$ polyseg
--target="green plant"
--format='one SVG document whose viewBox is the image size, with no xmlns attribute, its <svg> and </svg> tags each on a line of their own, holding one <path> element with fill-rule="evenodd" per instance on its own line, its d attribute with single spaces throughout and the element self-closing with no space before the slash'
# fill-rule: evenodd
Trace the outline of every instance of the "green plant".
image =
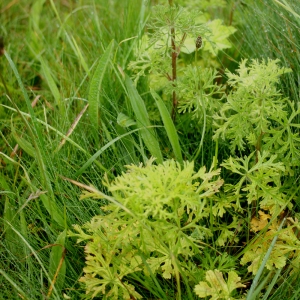
<svg viewBox="0 0 300 300">
<path fill-rule="evenodd" d="M 220 178 L 216 178 L 220 170 L 206 172 L 204 167 L 195 173 L 193 163 L 185 162 L 183 167 L 173 160 L 168 160 L 156 166 L 151 158 L 145 166 L 127 165 L 127 171 L 110 183 L 107 178 L 103 183 L 112 194 L 114 203 L 102 207 L 106 214 L 100 216 L 96 216 L 82 227 L 75 225 L 74 229 L 79 233 L 68 233 L 78 238 L 78 242 L 87 241 L 85 249 L 87 265 L 84 269 L 85 274 L 80 280 L 86 284 L 87 294 L 93 297 L 102 294 L 113 299 L 123 298 L 128 300 L 132 296 L 136 298 L 141 297 L 128 282 L 131 273 L 143 274 L 138 276 L 156 277 L 160 275 L 165 279 L 175 278 L 179 299 L 181 295 L 181 280 L 185 281 L 186 291 L 191 296 L 192 283 L 197 283 L 197 269 L 191 261 L 195 260 L 201 262 L 201 249 L 206 245 L 205 240 L 212 236 L 211 230 L 207 228 L 205 219 L 209 216 L 209 200 L 219 189 L 223 182 Z M 91 197 L 111 199 L 94 190 L 93 192 L 84 192 L 81 199 Z M 142 290 L 148 287 L 144 286 Z"/>
<path fill-rule="evenodd" d="M 111 182 L 106 178 L 103 183 L 112 194 L 113 199 L 97 191 L 83 194 L 82 198 L 93 197 L 104 198 L 114 203 L 101 207 L 105 215 L 95 217 L 82 228 L 78 226 L 73 227 L 79 232 L 69 234 L 77 237 L 79 242 L 87 240 L 85 276 L 81 279 L 86 285 L 87 293 L 93 297 L 99 293 L 116 299 L 122 295 L 126 298 L 142 296 L 128 282 L 129 278 L 146 278 L 151 281 L 160 276 L 165 280 L 176 279 L 177 298 L 181 297 L 183 287 L 190 300 L 193 296 L 191 290 L 195 287 L 196 294 L 200 297 L 210 296 L 214 299 L 224 299 L 232 296 L 236 288 L 245 287 L 236 272 L 228 271 L 228 284 L 226 284 L 219 269 L 214 270 L 213 265 L 206 269 L 206 280 L 210 284 L 204 283 L 204 272 L 199 272 L 199 268 L 205 264 L 201 259 L 202 251 L 212 243 L 215 250 L 209 254 L 213 257 L 220 255 L 218 251 L 226 251 L 228 243 L 236 247 L 245 233 L 240 229 L 241 220 L 249 218 L 249 226 L 247 236 L 247 245 L 241 253 L 241 265 L 251 263 L 247 270 L 255 275 L 266 255 L 264 264 L 260 269 L 260 275 L 265 265 L 268 270 L 285 268 L 289 257 L 290 272 L 295 272 L 299 262 L 293 252 L 298 251 L 299 240 L 294 231 L 299 226 L 297 220 L 289 219 L 291 223 L 283 230 L 279 224 L 279 219 L 284 210 L 292 210 L 294 197 L 298 190 L 287 191 L 285 187 L 289 180 L 287 174 L 292 174 L 294 164 L 288 163 L 292 157 L 299 162 L 298 150 L 291 148 L 289 141 L 295 144 L 298 140 L 292 130 L 279 126 L 280 120 L 290 120 L 286 126 L 293 126 L 292 120 L 300 112 L 293 109 L 290 115 L 285 104 L 290 102 L 280 94 L 276 87 L 280 76 L 290 70 L 278 67 L 278 61 L 254 62 L 246 68 L 246 60 L 242 62 L 236 74 L 227 72 L 229 86 L 233 89 L 226 95 L 221 96 L 220 113 L 214 116 L 216 129 L 214 139 L 220 136 L 230 141 L 232 153 L 237 149 L 246 154 L 243 158 L 230 157 L 220 165 L 236 176 L 234 184 L 223 183 L 220 178 L 215 179 L 221 170 L 206 172 L 204 167 L 194 174 L 193 163 L 185 162 L 182 168 L 179 162 L 168 160 L 157 166 L 153 165 L 153 160 L 149 160 L 145 166 L 127 166 L 128 171 Z M 221 93 L 212 81 L 208 87 Z M 256 219 L 255 214 L 259 207 L 262 220 Z M 274 239 L 273 246 L 269 248 L 270 239 L 278 235 L 278 240 Z M 279 140 L 277 132 L 287 131 Z M 259 232 L 257 237 L 250 238 L 252 232 Z M 148 283 L 141 288 L 150 292 Z M 284 149 L 276 155 L 279 144 Z M 247 206 L 253 209 L 247 217 Z M 220 281 L 220 285 L 213 284 L 218 277 Z M 266 279 L 260 286 L 260 290 L 267 283 Z M 236 259 L 231 268 L 237 268 Z M 270 215 L 266 216 L 262 211 L 269 211 Z M 98 245 L 106 244 L 105 250 Z M 205 111 L 211 114 L 214 109 Z"/>
<path fill-rule="evenodd" d="M 186 106 L 187 102 L 190 108 L 195 104 L 189 95 L 186 98 L 186 93 L 191 94 L 211 88 L 212 81 L 217 78 L 216 72 L 206 69 L 199 68 L 197 58 L 197 51 L 203 47 L 203 51 L 211 53 L 211 56 L 216 56 L 218 51 L 231 47 L 227 37 L 235 32 L 235 28 L 222 25 L 222 21 L 218 19 L 208 23 L 202 11 L 192 10 L 176 5 L 173 1 L 169 1 L 169 5 L 157 5 L 153 7 L 152 17 L 149 22 L 147 35 L 143 36 L 141 43 L 136 52 L 137 56 L 137 60 L 130 63 L 129 68 L 135 72 L 135 82 L 137 82 L 142 75 L 151 74 L 150 86 L 154 89 L 164 88 L 164 93 L 172 96 L 172 119 L 175 120 L 175 116 L 178 106 Z M 180 53 L 190 54 L 195 53 L 194 67 L 186 68 L 186 63 L 180 57 Z M 199 106 L 202 106 L 202 115 L 205 110 L 204 104 L 199 99 L 194 109 L 200 115 Z M 209 58 L 207 61 L 203 60 L 205 65 L 209 66 Z M 181 107 L 181 112 L 187 109 Z M 214 92 L 209 95 L 212 99 Z M 189 83 L 191 77 L 193 81 Z"/>
<path fill-rule="evenodd" d="M 294 71 L 281 78 L 280 85 L 283 93 L 287 96 L 294 102 L 299 102 L 298 83 L 300 45 L 299 44 L 299 8 L 296 1 L 290 0 L 265 0 L 267 1 L 258 0 L 251 3 L 242 2 L 235 5 L 235 20 L 238 24 L 238 30 L 235 43 L 239 49 L 242 57 L 250 59 L 279 59 L 287 66 Z M 299 124 L 299 119 L 296 120 Z"/>
<path fill-rule="evenodd" d="M 228 274 L 228 280 L 229 281 L 225 282 L 222 274 L 220 271 L 216 270 L 213 271 L 209 270 L 206 274 L 206 282 L 200 282 L 195 288 L 195 292 L 200 298 L 204 298 L 210 295 L 212 300 L 223 299 L 235 299 L 231 297 L 231 292 L 238 288 L 247 287 L 240 283 L 241 278 L 234 272 L 230 271 Z"/>
<path fill-rule="evenodd" d="M 299 62 L 299 9 L 295 0 L 259 0 L 255 1 L 191 0 L 154 0 L 18 1 L 2 0 L 0 34 L 4 38 L 5 48 L 0 44 L 1 79 L 0 84 L 0 286 L 2 299 L 38 299 L 42 297 L 57 299 L 89 299 L 93 293 L 99 291 L 97 298 L 128 298 L 165 299 L 195 299 L 201 297 L 216 299 L 299 299 L 299 169 L 299 91 L 298 84 Z M 87 238 L 78 247 L 65 235 L 75 223 L 75 235 Z M 203 206 L 195 213 L 185 204 L 203 196 L 194 207 Z M 216 174 L 207 182 L 202 178 L 187 179 L 197 175 Z M 212 188 L 211 194 L 197 190 L 209 183 Z M 78 201 L 78 186 L 89 191 Z M 217 174 L 218 164 L 222 167 L 220 175 L 226 180 L 222 186 Z M 178 197 L 168 207 L 166 199 L 177 193 Z M 172 212 L 183 205 L 182 209 L 172 219 Z M 170 188 L 163 190 L 157 182 L 163 183 Z M 158 12 L 150 3 L 161 5 Z M 248 60 L 237 67 L 241 58 Z M 173 109 L 174 93 L 177 107 Z M 78 182 L 88 182 L 96 188 Z M 212 169 L 204 172 L 203 165 Z"/>
<path fill-rule="evenodd" d="M 231 89 L 225 103 L 219 113 L 214 116 L 216 128 L 214 137 L 216 140 L 219 136 L 230 140 L 230 147 L 232 154 L 236 149 L 241 152 L 245 151 L 245 144 L 250 151 L 260 152 L 265 151 L 278 155 L 278 159 L 284 163 L 288 170 L 296 164 L 299 158 L 299 139 L 293 129 L 298 128 L 298 124 L 293 122 L 300 112 L 291 101 L 283 97 L 276 85 L 279 81 L 279 76 L 292 70 L 278 67 L 279 60 L 261 61 L 253 60 L 248 67 L 245 59 L 240 65 L 236 75 L 227 70 L 228 83 Z M 292 109 L 292 113 L 288 112 Z"/>
</svg>

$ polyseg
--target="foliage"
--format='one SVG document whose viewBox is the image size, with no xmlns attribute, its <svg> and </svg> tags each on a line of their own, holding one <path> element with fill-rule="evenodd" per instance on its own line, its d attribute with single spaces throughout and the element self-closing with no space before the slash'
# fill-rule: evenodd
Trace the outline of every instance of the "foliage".
<svg viewBox="0 0 300 300">
<path fill-rule="evenodd" d="M 101 208 L 108 213 L 102 216 L 96 216 L 88 223 L 83 226 L 84 230 L 76 224 L 73 228 L 79 233 L 69 233 L 78 238 L 78 242 L 88 240 L 85 249 L 87 265 L 84 269 L 85 275 L 80 280 L 86 284 L 87 293 L 93 297 L 101 293 L 116 299 L 123 297 L 128 300 L 130 296 L 141 297 L 127 283 L 128 274 L 135 272 L 144 272 L 147 276 L 160 274 L 165 280 L 174 277 L 183 276 L 195 281 L 193 272 L 185 263 L 201 253 L 202 241 L 213 235 L 205 225 L 205 220 L 208 215 L 208 199 L 218 191 L 223 182 L 220 178 L 212 179 L 219 174 L 220 170 L 206 172 L 204 167 L 197 172 L 194 171 L 194 163 L 185 161 L 183 166 L 173 160 L 168 160 L 159 165 L 154 165 L 151 158 L 145 166 L 141 165 L 137 166 L 133 165 L 127 166 L 127 171 L 110 183 L 106 177 L 104 184 L 111 193 L 116 201 L 122 205 L 118 208 L 112 203 Z M 84 192 L 84 198 L 95 195 Z M 125 211 L 121 207 L 126 207 Z M 130 291 L 128 295 L 126 291 Z"/>
<path fill-rule="evenodd" d="M 0 51 L 0 284 L 2 299 L 38 299 L 42 296 L 51 299 L 179 299 L 195 299 L 201 297 L 213 299 L 298 299 L 299 290 L 299 163 L 299 42 L 299 8 L 293 0 L 226 1 L 216 0 L 195 1 L 191 0 L 122 0 L 51 1 L 39 0 L 17 1 L 3 0 L 1 4 Z M 78 201 L 79 188 L 87 189 Z M 78 238 L 78 247 L 70 237 Z"/>
<path fill-rule="evenodd" d="M 281 174 L 286 170 L 281 162 L 275 162 L 278 156 L 274 155 L 270 157 L 268 152 L 258 153 L 257 157 L 257 161 L 253 161 L 254 152 L 247 157 L 235 159 L 231 157 L 222 164 L 226 169 L 230 170 L 234 173 L 240 175 L 240 178 L 234 187 L 233 190 L 236 195 L 242 195 L 244 191 L 249 204 L 255 201 L 259 201 L 261 208 L 268 210 L 273 214 L 281 211 L 287 207 L 291 208 L 292 206 L 288 197 L 285 193 L 281 192 Z M 241 209 L 240 203 L 237 208 Z"/>
<path fill-rule="evenodd" d="M 299 238 L 295 233 L 299 227 L 298 219 L 288 218 L 289 226 L 278 233 L 279 224 L 279 220 L 272 220 L 271 215 L 266 214 L 260 210 L 260 218 L 253 218 L 251 222 L 251 230 L 255 232 L 267 228 L 267 232 L 256 239 L 249 247 L 247 251 L 243 256 L 240 263 L 243 265 L 249 262 L 252 262 L 248 267 L 248 271 L 256 275 L 261 262 L 267 251 L 270 245 L 272 238 L 278 234 L 278 238 L 274 248 L 267 262 L 266 267 L 267 269 L 271 270 L 275 268 L 280 269 L 286 266 L 288 260 L 292 270 L 292 272 L 299 272 L 299 247 L 300 243 Z M 267 219 L 270 219 L 270 223 L 266 222 Z"/>
<path fill-rule="evenodd" d="M 149 32 L 143 36 L 139 45 L 136 49 L 136 53 L 137 59 L 129 63 L 129 68 L 135 72 L 135 83 L 142 76 L 149 74 L 151 75 L 151 82 L 155 80 L 158 75 L 170 80 L 172 71 L 170 61 L 172 52 L 170 28 L 177 29 L 175 39 L 177 57 L 182 53 L 191 54 L 197 50 L 195 42 L 197 37 L 201 35 L 204 46 L 202 47 L 203 51 L 211 52 L 212 56 L 216 56 L 218 52 L 231 46 L 228 37 L 237 30 L 233 27 L 222 25 L 222 20 L 217 19 L 212 22 L 208 22 L 198 16 L 204 14 L 197 10 L 192 10 L 179 6 L 158 5 L 153 7 L 152 18 L 148 23 Z M 209 61 L 205 62 L 209 67 Z M 221 31 L 223 35 L 219 35 Z"/>
<path fill-rule="evenodd" d="M 246 286 L 240 283 L 241 278 L 233 271 L 228 272 L 228 280 L 229 281 L 225 282 L 223 275 L 219 270 L 210 270 L 206 272 L 206 282 L 201 282 L 195 286 L 195 292 L 200 298 L 204 298 L 211 295 L 211 300 L 226 299 L 237 299 L 231 297 L 231 292 L 238 288 L 244 287 Z"/>
<path fill-rule="evenodd" d="M 178 113 L 190 113 L 192 118 L 202 123 L 205 115 L 209 119 L 211 124 L 212 123 L 211 119 L 215 112 L 217 112 L 220 108 L 220 99 L 223 95 L 222 87 L 216 85 L 215 82 L 218 77 L 216 70 L 210 69 L 205 69 L 194 66 L 188 65 L 185 70 L 182 79 L 178 81 L 176 90 L 178 93 L 180 100 L 178 106 Z"/>
<path fill-rule="evenodd" d="M 218 127 L 215 133 L 215 138 L 221 137 L 230 139 L 231 143 L 230 149 L 233 153 L 237 149 L 241 151 L 245 150 L 246 143 L 259 150 L 264 149 L 270 151 L 275 147 L 264 148 L 262 142 L 264 140 L 272 137 L 276 140 L 272 133 L 272 129 L 278 127 L 273 123 L 287 118 L 288 111 L 286 109 L 287 99 L 282 99 L 280 93 L 276 86 L 279 80 L 280 75 L 290 71 L 290 70 L 278 67 L 279 60 L 268 60 L 267 62 L 263 61 L 261 63 L 257 60 L 253 60 L 249 67 L 246 66 L 247 60 L 242 61 L 236 75 L 227 70 L 228 82 L 229 86 L 232 87 L 227 99 L 219 113 L 214 118 L 219 121 L 214 124 Z M 272 141 L 268 142 L 272 145 Z M 240 124 L 243 124 L 242 129 Z"/>
<path fill-rule="evenodd" d="M 142 76 L 150 75 L 151 81 L 151 87 L 155 90 L 164 90 L 164 94 L 172 96 L 173 100 L 172 119 L 175 120 L 175 112 L 180 102 L 179 111 L 186 111 L 185 106 L 194 107 L 193 111 L 197 111 L 198 115 L 205 115 L 206 106 L 204 104 L 208 99 L 202 100 L 202 96 L 194 95 L 198 99 L 194 102 L 191 96 L 182 95 L 182 86 L 191 94 L 195 93 L 200 90 L 204 91 L 208 88 L 212 89 L 212 83 L 217 77 L 216 72 L 207 68 L 200 68 L 196 65 L 199 64 L 196 58 L 194 64 L 197 66 L 189 68 L 180 57 L 181 52 L 187 54 L 196 53 L 201 48 L 213 57 L 217 56 L 218 52 L 231 47 L 228 37 L 236 31 L 234 27 L 222 25 L 222 20 L 217 19 L 210 22 L 204 17 L 200 17 L 204 14 L 196 9 L 190 10 L 181 6 L 171 5 L 158 5 L 154 6 L 151 18 L 148 25 L 149 30 L 146 36 L 143 37 L 139 46 L 136 50 L 137 59 L 129 63 L 129 69 L 133 71 L 136 85 Z M 219 93 L 218 88 L 215 86 L 209 95 L 210 98 Z M 209 60 L 203 60 L 206 66 L 210 66 Z M 196 43 L 197 38 L 201 41 L 197 47 Z M 191 77 L 194 80 L 189 84 Z M 201 112 L 198 106 L 202 106 Z M 181 64 L 176 61 L 179 59 Z"/>
</svg>

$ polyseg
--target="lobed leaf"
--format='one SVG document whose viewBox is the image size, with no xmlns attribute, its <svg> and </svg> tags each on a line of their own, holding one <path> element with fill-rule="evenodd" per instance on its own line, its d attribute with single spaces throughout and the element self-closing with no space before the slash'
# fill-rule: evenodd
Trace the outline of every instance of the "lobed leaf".
<svg viewBox="0 0 300 300">
<path fill-rule="evenodd" d="M 228 280 L 229 281 L 225 282 L 223 275 L 220 271 L 216 269 L 215 271 L 210 270 L 206 272 L 206 282 L 202 281 L 197 285 L 195 287 L 195 292 L 200 298 L 204 298 L 210 296 L 211 296 L 211 300 L 225 299 L 227 300 L 236 298 L 231 297 L 231 293 L 236 289 L 246 287 L 246 286 L 240 283 L 241 278 L 233 271 L 228 272 Z"/>
</svg>

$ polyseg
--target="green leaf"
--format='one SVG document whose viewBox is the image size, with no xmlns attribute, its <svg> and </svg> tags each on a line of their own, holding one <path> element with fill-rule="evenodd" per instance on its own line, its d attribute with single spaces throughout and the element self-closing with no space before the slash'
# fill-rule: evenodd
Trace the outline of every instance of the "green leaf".
<svg viewBox="0 0 300 300">
<path fill-rule="evenodd" d="M 233 34 L 237 30 L 232 26 L 228 26 L 222 25 L 223 21 L 219 19 L 215 19 L 207 24 L 208 28 L 210 29 L 212 34 L 211 35 L 204 44 L 203 50 L 208 51 L 214 56 L 218 55 L 218 51 L 223 50 L 229 48 L 231 48 L 231 44 L 229 40 L 228 41 L 229 36 Z"/>
<path fill-rule="evenodd" d="M 116 219 L 116 215 L 112 214 L 102 216 L 95 216 L 90 223 L 83 225 L 88 233 L 87 235 L 79 225 L 73 228 L 79 233 L 70 235 L 79 237 L 78 242 L 84 240 L 89 240 L 85 248 L 86 258 L 86 265 L 83 270 L 85 275 L 79 281 L 84 283 L 86 288 L 86 293 L 90 295 L 92 298 L 99 294 L 104 295 L 109 299 L 132 299 L 131 296 L 135 297 L 136 300 L 142 298 L 135 290 L 133 286 L 127 283 L 123 278 L 127 275 L 141 271 L 142 261 L 136 250 L 132 249 L 132 244 L 139 233 L 139 229 L 136 225 L 136 220 L 131 218 L 131 220 Z"/>
<path fill-rule="evenodd" d="M 17 134 L 14 126 L 12 122 L 11 125 L 12 134 L 18 145 L 29 155 L 34 158 L 36 158 L 36 153 L 35 149 L 30 142 L 29 142 L 22 137 Z"/>
<path fill-rule="evenodd" d="M 90 121 L 94 130 L 95 136 L 98 141 L 98 131 L 97 131 L 99 123 L 99 111 L 100 101 L 101 89 L 102 83 L 106 69 L 111 60 L 110 61 L 110 56 L 113 50 L 114 40 L 112 40 L 99 61 L 90 83 L 88 96 L 89 106 L 89 111 Z"/>
<path fill-rule="evenodd" d="M 31 23 L 32 28 L 37 34 L 37 32 L 41 32 L 40 29 L 40 20 L 42 15 L 42 11 L 45 1 L 46 0 L 36 0 L 33 4 L 30 11 L 30 17 L 29 19 Z"/>
<path fill-rule="evenodd" d="M 126 115 L 122 113 L 119 113 L 117 117 L 117 123 L 122 127 L 129 127 L 136 124 L 136 122 Z"/>
<path fill-rule="evenodd" d="M 65 114 L 65 110 L 64 103 L 62 102 L 60 93 L 52 74 L 50 69 L 48 65 L 44 60 L 40 54 L 38 57 L 38 58 L 41 64 L 43 74 L 45 78 L 48 85 L 57 105 L 62 116 L 66 115 Z"/>
<path fill-rule="evenodd" d="M 163 121 L 165 129 L 174 152 L 174 154 L 177 160 L 181 163 L 183 163 L 182 156 L 181 148 L 179 142 L 178 135 L 173 121 L 170 116 L 170 114 L 163 101 L 158 94 L 153 91 L 150 92 L 155 100 L 160 112 L 161 117 Z"/>
<path fill-rule="evenodd" d="M 66 230 L 64 230 L 64 231 L 60 233 L 55 242 L 55 243 L 52 247 L 50 258 L 49 271 L 49 275 L 56 287 L 57 291 L 61 291 L 63 287 L 64 282 L 66 273 L 65 252 L 65 246 Z"/>
<path fill-rule="evenodd" d="M 246 192 L 246 197 L 249 203 L 260 200 L 260 207 L 269 210 L 272 214 L 276 211 L 279 211 L 283 209 L 293 207 L 288 196 L 281 191 L 281 177 L 285 170 L 285 168 L 282 162 L 277 162 L 277 155 L 270 155 L 268 152 L 264 151 L 262 153 L 256 152 L 251 153 L 248 157 L 240 158 L 236 158 L 231 157 L 223 162 L 221 165 L 235 173 L 240 175 L 240 180 L 234 187 L 235 193 L 237 196 Z M 256 153 L 256 163 L 254 163 L 253 157 Z"/>
<path fill-rule="evenodd" d="M 90 73 L 89 70 L 88 66 L 84 58 L 79 46 L 78 45 L 75 38 L 72 35 L 72 38 L 71 38 L 68 36 L 68 40 L 71 46 L 79 61 L 86 73 L 88 74 Z M 68 35 L 68 34 L 69 33 L 65 32 L 66 35 Z"/>
<path fill-rule="evenodd" d="M 140 96 L 133 83 L 131 79 L 126 75 L 125 83 L 127 90 L 129 99 L 134 112 L 137 123 L 138 128 L 142 129 L 140 133 L 143 140 L 151 155 L 155 157 L 159 163 L 162 163 L 163 157 L 159 145 L 155 132 L 151 126 L 151 125 L 145 104 L 143 100 Z"/>
<path fill-rule="evenodd" d="M 161 164 L 157 165 L 153 164 L 154 158 L 148 160 L 145 166 L 141 165 L 131 165 L 127 166 L 127 172 L 119 176 L 111 183 L 105 183 L 116 200 L 121 203 L 139 217 L 151 217 L 153 219 L 168 220 L 167 224 L 177 224 L 183 213 L 180 213 L 179 207 L 184 208 L 185 213 L 196 220 L 203 219 L 203 203 L 199 203 L 199 199 L 204 199 L 213 195 L 218 191 L 223 182 L 220 178 L 214 178 L 219 175 L 220 170 L 207 172 L 204 166 L 197 172 L 194 171 L 194 163 L 186 161 L 182 165 L 173 159 L 165 161 Z"/>
<path fill-rule="evenodd" d="M 202 281 L 197 285 L 195 287 L 195 292 L 200 298 L 204 298 L 210 296 L 211 296 L 211 300 L 225 299 L 227 300 L 235 298 L 230 296 L 233 291 L 238 288 L 247 287 L 240 283 L 241 278 L 233 271 L 228 272 L 228 280 L 229 281 L 225 282 L 222 272 L 216 269 L 215 271 L 210 270 L 206 272 L 206 282 Z"/>
<path fill-rule="evenodd" d="M 238 241 L 238 237 L 237 239 L 236 234 L 237 228 L 239 228 L 239 223 L 236 217 L 233 217 L 233 220 L 231 224 L 225 224 L 227 223 L 221 224 L 216 228 L 218 230 L 216 231 L 221 231 L 218 236 L 216 243 L 219 246 L 225 246 L 225 244 L 227 241 L 236 242 Z"/>
<path fill-rule="evenodd" d="M 247 60 L 243 60 L 240 64 L 236 74 L 227 70 L 226 74 L 228 78 L 228 82 L 232 89 L 227 97 L 227 101 L 214 117 L 214 124 L 217 128 L 214 135 L 214 140 L 220 136 L 224 139 L 226 138 L 230 140 L 230 147 L 232 154 L 237 149 L 243 151 L 246 145 L 250 145 L 252 149 L 273 151 L 269 145 L 266 150 L 264 146 L 266 139 L 272 139 L 274 134 L 272 130 L 273 128 L 278 131 L 281 127 L 280 123 L 284 123 L 283 120 L 287 120 L 288 111 L 286 108 L 287 101 L 281 97 L 280 91 L 276 89 L 278 84 L 280 75 L 292 71 L 287 68 L 281 68 L 278 66 L 279 60 L 273 60 L 262 61 L 254 60 L 247 67 Z M 274 138 L 273 141 L 277 141 L 276 145 L 281 149 L 280 140 Z"/>
</svg>

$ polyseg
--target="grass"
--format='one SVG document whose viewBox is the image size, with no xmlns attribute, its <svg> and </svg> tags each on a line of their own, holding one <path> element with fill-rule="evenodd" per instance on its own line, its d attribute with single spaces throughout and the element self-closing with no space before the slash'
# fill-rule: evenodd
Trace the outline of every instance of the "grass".
<svg viewBox="0 0 300 300">
<path fill-rule="evenodd" d="M 294 71 L 289 76 L 284 78 L 284 82 L 282 82 L 282 87 L 286 96 L 288 96 L 295 101 L 299 103 L 299 95 L 297 87 L 298 78 L 294 76 L 299 73 L 299 55 L 300 47 L 298 42 L 299 38 L 299 29 L 300 23 L 299 12 L 299 8 L 296 1 L 256 1 L 255 3 L 247 4 L 243 6 L 239 6 L 237 10 L 237 14 L 241 14 L 244 20 L 243 29 L 239 37 L 241 46 L 240 49 L 242 55 L 248 58 L 270 58 L 274 59 L 279 58 L 285 66 L 289 66 Z M 256 22 L 249 22 L 254 19 Z"/>
<path fill-rule="evenodd" d="M 12 299 L 10 283 L 14 282 L 13 298 L 19 298 L 18 293 L 29 299 L 37 299 L 43 295 L 47 295 L 52 277 L 48 274 L 50 266 L 49 257 L 55 250 L 55 244 L 58 235 L 73 224 L 86 222 L 94 215 L 100 213 L 99 206 L 96 202 L 78 202 L 79 189 L 61 179 L 60 174 L 71 178 L 100 147 L 116 139 L 114 143 L 101 155 L 101 159 L 84 170 L 81 178 L 99 187 L 104 171 L 120 173 L 124 164 L 138 160 L 129 152 L 133 150 L 131 135 L 117 138 L 128 131 L 115 127 L 117 114 L 121 108 L 124 97 L 120 91 L 118 79 L 107 72 L 102 95 L 101 119 L 103 123 L 99 128 L 98 136 L 102 140 L 97 142 L 92 131 L 86 129 L 90 123 L 89 115 L 85 114 L 72 132 L 67 143 L 57 151 L 55 151 L 80 112 L 87 103 L 89 74 L 94 71 L 98 61 L 110 41 L 114 39 L 115 49 L 114 58 L 124 69 L 130 56 L 133 40 L 117 45 L 130 36 L 128 31 L 138 33 L 139 22 L 144 22 L 140 17 L 143 13 L 143 9 L 137 1 L 134 5 L 126 3 L 106 5 L 106 1 L 94 3 L 93 1 L 77 6 L 72 2 L 51 3 L 40 1 L 30 1 L 9 6 L 10 1 L 3 4 L 4 18 L 1 29 L 5 38 L 6 50 L 12 61 L 10 65 L 5 57 L 1 57 L 1 66 L 10 97 L 5 96 L 2 82 L 1 103 L 10 108 L 1 108 L 1 126 L 2 138 L 1 147 L 2 157 L 1 185 L 4 191 L 1 196 L 2 226 L 1 269 L 4 275 L 1 280 L 2 297 Z M 70 289 L 69 295 L 80 293 L 72 290 L 81 274 L 83 265 L 83 253 L 67 242 L 66 247 L 68 255 L 64 287 Z M 39 95 L 37 106 L 31 109 L 31 103 Z M 60 300 L 60 295 L 53 289 L 53 296 Z M 17 151 L 12 150 L 18 142 L 19 147 Z M 30 120 L 22 112 L 31 114 Z M 100 19 L 101 14 L 109 17 Z M 14 66 L 17 71 L 13 73 Z M 34 198 L 40 194 L 40 198 Z"/>
<path fill-rule="evenodd" d="M 193 121 L 184 117 L 178 121 L 176 130 L 159 95 L 153 95 L 159 109 L 163 122 L 154 122 L 148 112 L 152 100 L 147 81 L 141 82 L 136 89 L 126 73 L 130 75 L 127 66 L 134 57 L 134 49 L 142 34 L 149 15 L 151 3 L 137 0 L 110 1 L 101 0 L 74 1 L 70 0 L 52 1 L 39 0 L 17 1 L 2 0 L 0 34 L 5 40 L 5 55 L 0 57 L 0 128 L 0 275 L 1 299 L 63 299 L 63 293 L 72 299 L 82 299 L 85 292 L 79 281 L 85 262 L 82 245 L 77 246 L 64 235 L 74 224 L 84 224 L 94 216 L 102 213 L 98 200 L 79 201 L 80 188 L 62 178 L 67 177 L 106 192 L 101 182 L 105 172 L 111 179 L 125 170 L 124 165 L 145 162 L 150 155 L 156 156 L 159 162 L 174 156 L 179 161 L 187 159 L 191 160 L 198 149 L 202 134 L 193 129 Z M 262 1 L 231 1 L 225 8 L 212 11 L 215 15 L 224 18 L 226 24 L 232 23 L 239 30 L 232 38 L 233 47 L 217 57 L 221 74 L 226 68 L 234 70 L 241 58 L 279 58 L 284 65 L 291 67 L 293 71 L 280 83 L 284 95 L 299 103 L 300 33 L 299 5 L 293 0 Z M 300 289 L 294 283 L 299 274 L 287 276 L 287 270 L 272 275 L 276 280 L 269 285 L 271 296 L 267 299 L 298 299 Z M 216 144 L 211 140 L 212 131 L 208 128 L 196 166 L 210 165 L 215 154 Z M 122 112 L 138 123 L 136 128 L 119 125 L 118 118 Z M 166 290 L 172 290 L 172 283 L 157 283 L 157 289 L 148 287 L 158 297 Z M 219 144 L 219 162 L 230 155 L 225 144 Z M 299 213 L 300 201 L 294 203 L 294 213 Z M 295 170 L 295 177 L 298 183 L 299 170 Z M 140 278 L 132 278 L 139 285 Z M 176 299 L 169 294 L 165 299 Z"/>
</svg>

